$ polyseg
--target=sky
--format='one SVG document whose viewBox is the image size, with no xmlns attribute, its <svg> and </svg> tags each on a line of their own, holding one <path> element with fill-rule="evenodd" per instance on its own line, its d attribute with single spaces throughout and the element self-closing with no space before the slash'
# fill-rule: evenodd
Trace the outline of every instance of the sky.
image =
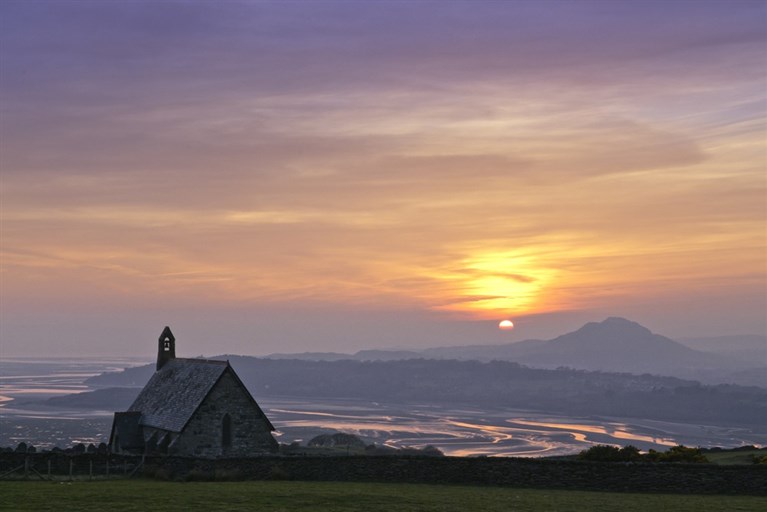
<svg viewBox="0 0 767 512">
<path fill-rule="evenodd" d="M 0 3 L 0 356 L 154 356 L 157 338 L 166 324 L 176 333 L 178 356 L 401 348 L 498 343 L 556 336 L 609 316 L 623 316 L 670 337 L 767 334 L 767 3 L 762 1 L 554 1 L 177 1 L 5 0 Z M 498 330 L 498 321 L 509 318 L 516 324 L 512 331 Z"/>
</svg>

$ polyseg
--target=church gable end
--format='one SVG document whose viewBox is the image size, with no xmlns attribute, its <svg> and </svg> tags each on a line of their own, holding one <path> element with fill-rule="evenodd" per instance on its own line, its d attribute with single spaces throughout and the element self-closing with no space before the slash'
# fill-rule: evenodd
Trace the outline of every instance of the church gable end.
<svg viewBox="0 0 767 512">
<path fill-rule="evenodd" d="M 277 444 L 271 434 L 273 427 L 269 421 L 241 383 L 229 366 L 188 422 L 175 445 L 176 450 L 198 456 L 245 456 L 277 450 Z"/>
</svg>

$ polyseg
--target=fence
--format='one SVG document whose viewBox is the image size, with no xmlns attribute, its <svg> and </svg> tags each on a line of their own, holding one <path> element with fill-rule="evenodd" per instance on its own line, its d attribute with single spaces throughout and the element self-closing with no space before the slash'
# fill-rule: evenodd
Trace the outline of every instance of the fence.
<svg viewBox="0 0 767 512">
<path fill-rule="evenodd" d="M 0 480 L 36 479 L 47 480 L 84 480 L 128 478 L 140 474 L 143 463 L 143 457 L 112 456 L 97 454 L 79 454 L 41 453 L 32 454 L 16 453 L 5 453 L 0 456 Z"/>
</svg>

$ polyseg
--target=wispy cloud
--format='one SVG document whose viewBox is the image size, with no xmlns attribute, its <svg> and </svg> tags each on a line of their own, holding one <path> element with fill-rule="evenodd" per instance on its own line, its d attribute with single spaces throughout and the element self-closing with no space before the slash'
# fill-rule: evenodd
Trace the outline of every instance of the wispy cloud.
<svg viewBox="0 0 767 512">
<path fill-rule="evenodd" d="M 2 3 L 2 217 L 5 308 L 46 297 L 55 303 L 74 293 L 90 304 L 103 304 L 116 297 L 133 297 L 136 303 L 271 304 L 285 301 L 457 312 L 482 317 L 593 308 L 669 296 L 730 293 L 733 286 L 752 296 L 764 285 L 766 175 L 765 136 L 765 6 L 758 2 L 453 2 L 445 3 L 315 2 L 6 2 Z"/>
</svg>

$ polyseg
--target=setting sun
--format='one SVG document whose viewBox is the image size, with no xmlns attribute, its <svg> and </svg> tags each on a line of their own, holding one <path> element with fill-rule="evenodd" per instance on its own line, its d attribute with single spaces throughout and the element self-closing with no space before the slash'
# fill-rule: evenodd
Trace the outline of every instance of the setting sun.
<svg viewBox="0 0 767 512">
<path fill-rule="evenodd" d="M 499 329 L 504 330 L 512 330 L 514 327 L 514 323 L 510 320 L 506 319 L 501 321 L 498 325 Z"/>
</svg>

